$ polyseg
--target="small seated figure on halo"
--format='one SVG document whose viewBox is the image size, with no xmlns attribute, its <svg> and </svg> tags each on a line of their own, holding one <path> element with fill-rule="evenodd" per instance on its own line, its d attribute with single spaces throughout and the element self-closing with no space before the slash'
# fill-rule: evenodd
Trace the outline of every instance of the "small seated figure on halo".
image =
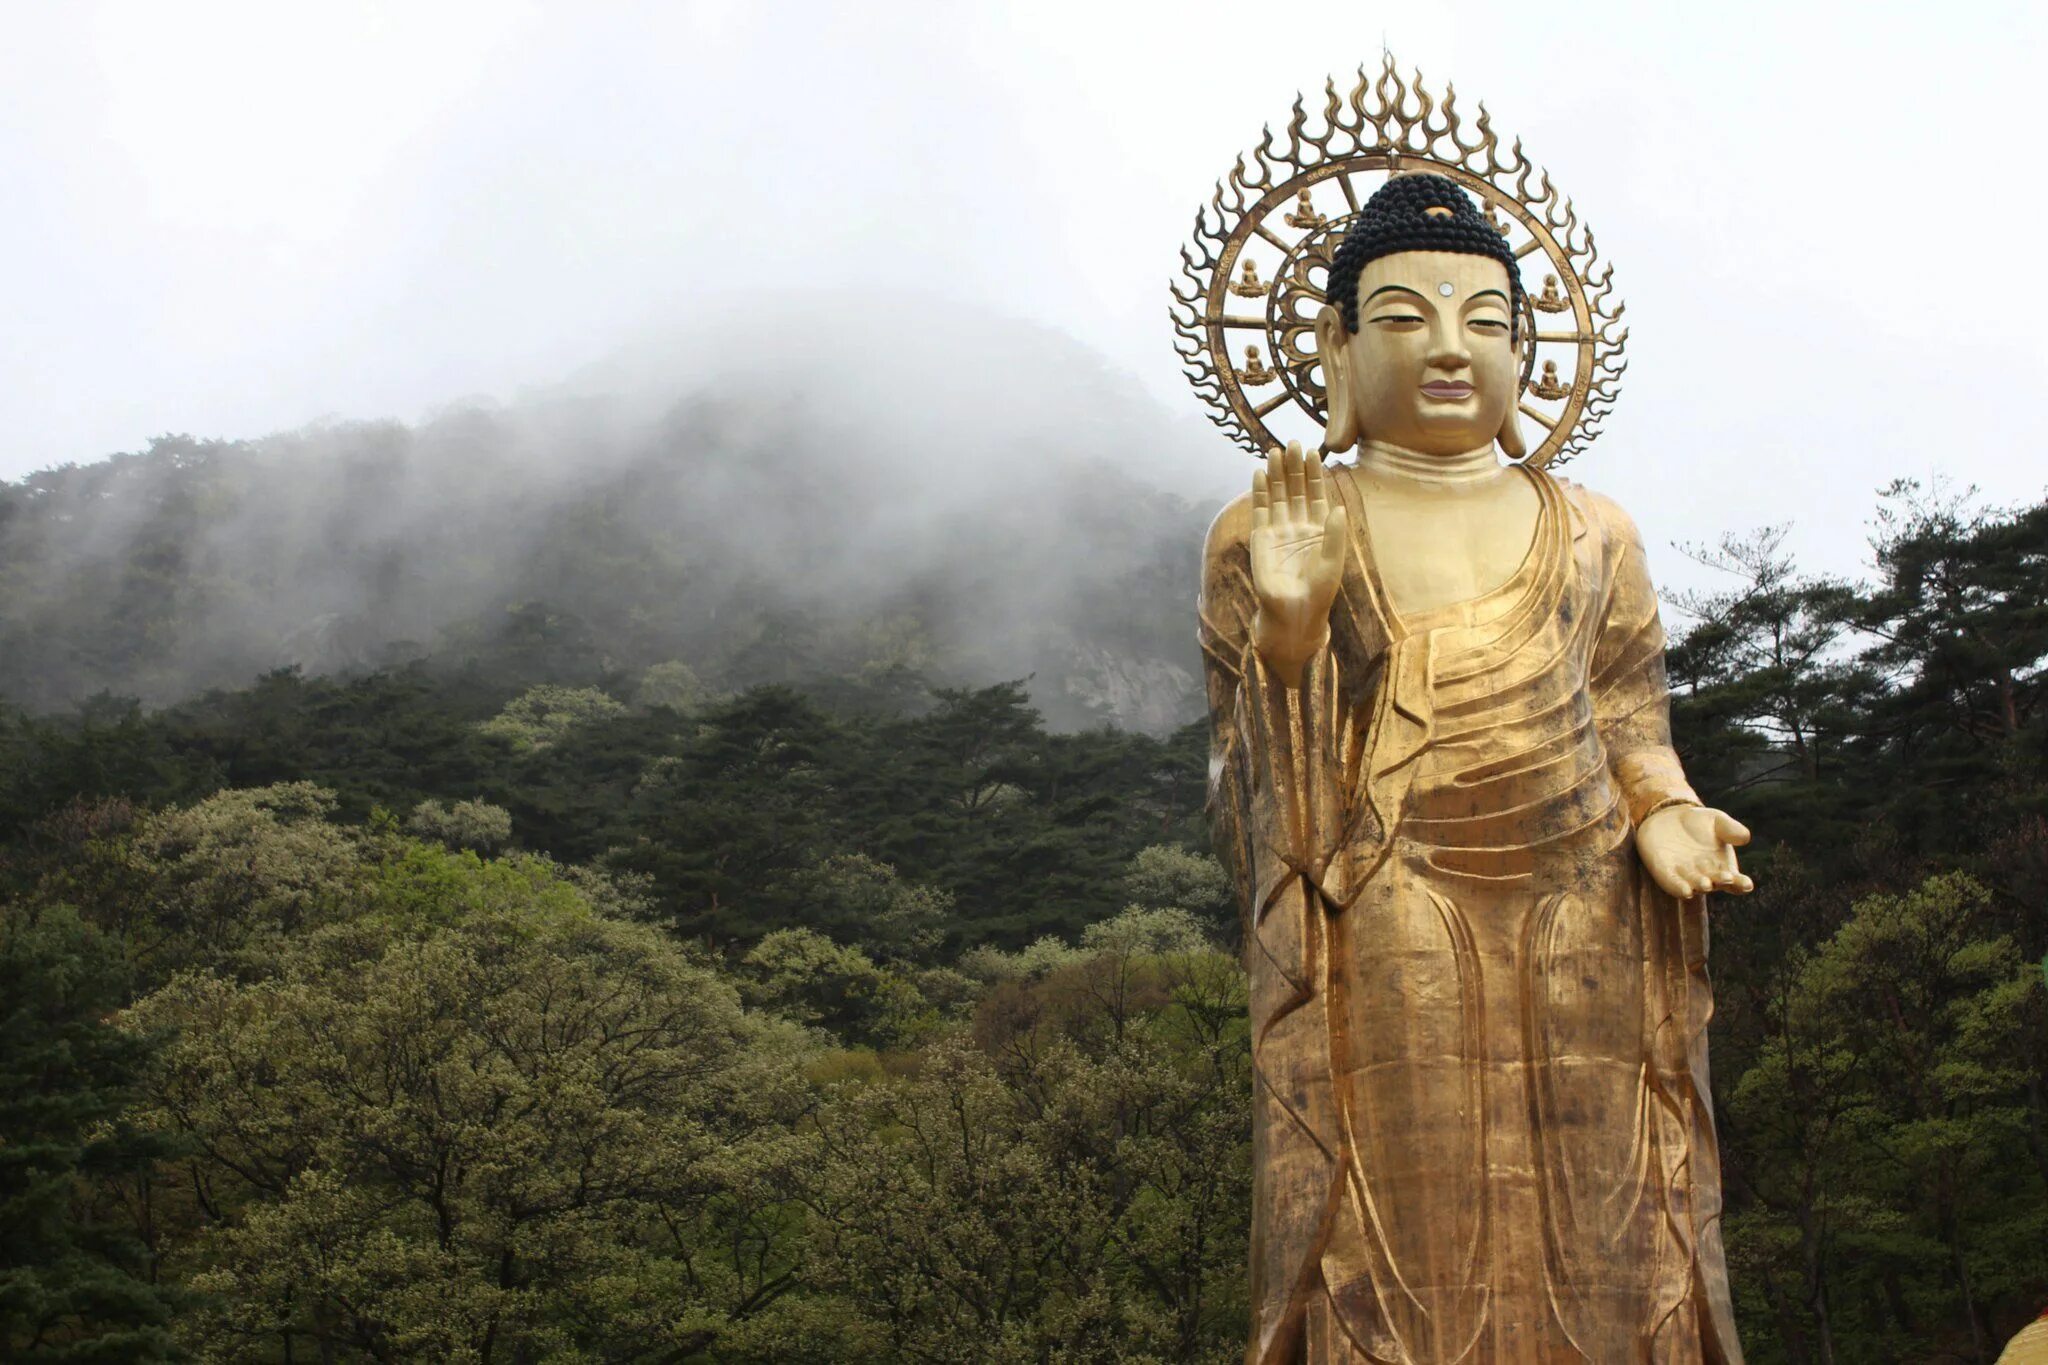
<svg viewBox="0 0 2048 1365">
<path fill-rule="evenodd" d="M 1269 285 L 1259 277 L 1255 261 L 1247 259 L 1244 263 L 1240 278 L 1230 285 L 1230 292 L 1235 295 L 1248 298 L 1262 298 L 1268 293 Z"/>
<path fill-rule="evenodd" d="M 1309 190 L 1305 188 L 1299 192 L 1295 211 L 1287 214 L 1284 220 L 1289 226 L 1309 230 L 1321 229 L 1328 223 L 1327 217 L 1316 211 L 1312 203 Z"/>
<path fill-rule="evenodd" d="M 1276 377 L 1275 371 L 1268 367 L 1263 360 L 1260 346 L 1250 344 L 1246 351 L 1246 364 L 1238 373 L 1239 380 L 1245 387 L 1256 387 L 1272 382 Z"/>
<path fill-rule="evenodd" d="M 1555 361 L 1545 360 L 1541 377 L 1530 386 L 1529 392 L 1539 398 L 1549 400 L 1561 399 L 1567 395 L 1568 389 L 1561 383 Z"/>
<path fill-rule="evenodd" d="M 1569 303 L 1559 292 L 1559 281 L 1555 274 L 1545 274 L 1542 292 L 1532 302 L 1534 308 L 1538 311 L 1549 313 L 1563 312 L 1569 310 Z"/>
</svg>

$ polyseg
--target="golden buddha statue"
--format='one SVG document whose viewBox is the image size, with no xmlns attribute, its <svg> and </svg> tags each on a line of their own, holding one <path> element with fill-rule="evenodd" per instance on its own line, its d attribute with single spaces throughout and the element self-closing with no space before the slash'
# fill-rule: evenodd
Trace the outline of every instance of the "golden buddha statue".
<svg viewBox="0 0 2048 1365">
<path fill-rule="evenodd" d="M 1276 377 L 1275 372 L 1264 363 L 1260 346 L 1252 345 L 1246 347 L 1246 364 L 1237 374 L 1241 384 L 1253 387 L 1265 385 L 1273 381 Z"/>
<path fill-rule="evenodd" d="M 1545 274 L 1542 290 L 1532 302 L 1534 310 L 1547 313 L 1557 313 L 1567 311 L 1571 304 L 1559 293 L 1559 282 L 1556 274 Z"/>
<path fill-rule="evenodd" d="M 1996 1365 L 2048 1365 L 2048 1312 L 2044 1312 L 2040 1317 L 2023 1329 L 2009 1341 L 1997 1360 Z"/>
<path fill-rule="evenodd" d="M 1569 391 L 1560 379 L 1555 361 L 1545 360 L 1540 377 L 1529 386 L 1529 393 L 1538 398 L 1552 401 L 1565 397 Z"/>
<path fill-rule="evenodd" d="M 1662 630 L 1639 533 L 1615 503 L 1521 458 L 1516 392 L 1522 288 L 1513 251 L 1452 179 L 1422 172 L 1387 180 L 1346 230 L 1314 328 L 1327 394 L 1325 451 L 1360 451 L 1354 465 L 1329 465 L 1297 445 L 1274 451 L 1208 533 L 1199 612 L 1212 726 L 1213 826 L 1244 897 L 1255 1084 L 1251 1363 L 1258 1365 L 1740 1364 L 1720 1235 L 1720 1171 L 1707 1080 L 1706 893 L 1751 889 L 1735 858 L 1749 832 L 1690 790 L 1670 741 Z"/>
<path fill-rule="evenodd" d="M 1231 294 L 1248 298 L 1263 298 L 1269 291 L 1269 285 L 1259 277 L 1255 261 L 1248 259 L 1244 262 L 1239 279 L 1230 285 Z"/>
</svg>

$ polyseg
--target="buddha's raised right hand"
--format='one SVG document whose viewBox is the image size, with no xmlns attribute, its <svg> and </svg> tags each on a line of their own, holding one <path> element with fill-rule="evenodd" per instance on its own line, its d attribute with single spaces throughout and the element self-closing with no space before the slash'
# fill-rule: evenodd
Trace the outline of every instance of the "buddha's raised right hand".
<svg viewBox="0 0 2048 1365">
<path fill-rule="evenodd" d="M 1343 505 L 1331 506 L 1323 464 L 1315 451 L 1305 454 L 1297 441 L 1269 452 L 1266 466 L 1254 474 L 1250 554 L 1253 583 L 1259 601 L 1251 638 L 1270 669 L 1290 686 L 1298 685 L 1305 662 L 1328 643 L 1330 609 L 1342 576 L 1348 548 L 1348 517 Z"/>
</svg>

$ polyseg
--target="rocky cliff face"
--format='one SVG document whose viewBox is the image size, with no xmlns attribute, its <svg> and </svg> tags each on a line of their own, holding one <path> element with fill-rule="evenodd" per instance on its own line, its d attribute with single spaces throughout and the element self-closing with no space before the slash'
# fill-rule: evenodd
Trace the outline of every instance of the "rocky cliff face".
<svg viewBox="0 0 2048 1365">
<path fill-rule="evenodd" d="M 1201 714 L 1203 699 L 1200 678 L 1185 660 L 1121 654 L 1111 647 L 1078 642 L 1065 656 L 1056 678 L 1063 695 L 1095 714 L 1107 718 L 1122 728 L 1162 734 Z"/>
</svg>

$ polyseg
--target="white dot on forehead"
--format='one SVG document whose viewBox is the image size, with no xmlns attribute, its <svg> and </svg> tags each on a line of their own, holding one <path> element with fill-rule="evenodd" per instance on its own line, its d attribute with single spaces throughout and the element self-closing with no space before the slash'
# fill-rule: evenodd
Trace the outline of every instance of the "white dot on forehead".
<svg viewBox="0 0 2048 1365">
<path fill-rule="evenodd" d="M 1453 283 L 1447 281 L 1439 283 L 1438 290 L 1439 294 L 1444 297 L 1449 297 L 1453 295 L 1455 291 L 1455 287 Z"/>
</svg>

